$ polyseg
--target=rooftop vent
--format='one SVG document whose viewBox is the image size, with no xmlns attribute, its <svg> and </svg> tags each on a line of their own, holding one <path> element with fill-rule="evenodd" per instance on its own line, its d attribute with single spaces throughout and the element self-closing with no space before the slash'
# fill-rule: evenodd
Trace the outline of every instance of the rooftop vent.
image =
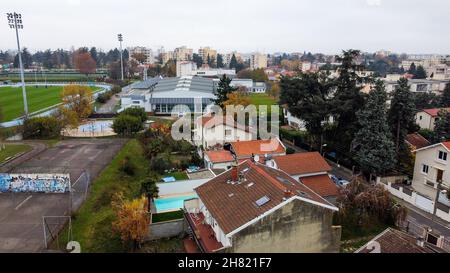
<svg viewBox="0 0 450 273">
<path fill-rule="evenodd" d="M 230 197 L 234 196 L 234 193 L 230 193 L 229 195 L 228 193 L 228 197 Z"/>
<path fill-rule="evenodd" d="M 254 183 L 252 182 L 246 185 L 247 189 L 248 188 L 254 185 Z"/>
<path fill-rule="evenodd" d="M 262 197 L 255 202 L 258 207 L 260 207 L 264 205 L 265 204 L 270 201 L 270 198 L 268 196 L 264 196 Z"/>
</svg>

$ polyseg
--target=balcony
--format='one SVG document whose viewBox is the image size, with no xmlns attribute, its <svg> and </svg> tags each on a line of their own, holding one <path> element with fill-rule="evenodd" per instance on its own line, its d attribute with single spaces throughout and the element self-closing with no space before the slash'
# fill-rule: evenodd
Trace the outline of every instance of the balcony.
<svg viewBox="0 0 450 273">
<path fill-rule="evenodd" d="M 219 242 L 216 239 L 214 231 L 210 225 L 206 223 L 204 217 L 203 213 L 194 213 L 188 212 L 185 207 L 184 216 L 192 231 L 193 239 L 196 243 L 201 252 L 206 253 L 211 253 L 223 248 L 223 245 Z"/>
</svg>

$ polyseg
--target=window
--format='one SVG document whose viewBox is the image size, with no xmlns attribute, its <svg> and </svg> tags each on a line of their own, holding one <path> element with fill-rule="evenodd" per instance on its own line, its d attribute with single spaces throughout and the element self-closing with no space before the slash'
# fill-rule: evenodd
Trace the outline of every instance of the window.
<svg viewBox="0 0 450 273">
<path fill-rule="evenodd" d="M 447 159 L 447 153 L 443 151 L 439 151 L 438 158 L 439 160 L 446 161 Z"/>
<path fill-rule="evenodd" d="M 230 129 L 226 129 L 225 132 L 225 136 L 231 136 L 231 130 Z"/>
<path fill-rule="evenodd" d="M 428 174 L 429 168 L 429 166 L 425 164 L 422 164 L 422 173 L 427 174 Z"/>
<path fill-rule="evenodd" d="M 422 120 L 422 116 L 420 114 L 419 119 L 420 120 Z"/>
</svg>

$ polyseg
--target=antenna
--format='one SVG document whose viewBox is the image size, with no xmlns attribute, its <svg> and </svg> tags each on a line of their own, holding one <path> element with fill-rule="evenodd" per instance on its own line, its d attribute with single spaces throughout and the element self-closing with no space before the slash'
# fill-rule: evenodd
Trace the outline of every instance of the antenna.
<svg viewBox="0 0 450 273">
<path fill-rule="evenodd" d="M 259 155 L 255 155 L 254 157 L 254 161 L 257 162 L 259 162 L 260 158 Z"/>
</svg>

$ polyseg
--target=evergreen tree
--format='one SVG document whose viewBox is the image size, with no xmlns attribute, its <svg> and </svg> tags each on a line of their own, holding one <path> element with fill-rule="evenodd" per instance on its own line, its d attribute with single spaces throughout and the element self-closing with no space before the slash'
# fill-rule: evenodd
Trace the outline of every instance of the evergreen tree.
<svg viewBox="0 0 450 273">
<path fill-rule="evenodd" d="M 27 48 L 23 48 L 22 53 L 22 61 L 23 67 L 24 69 L 28 69 L 32 64 L 32 57 Z M 16 54 L 14 61 L 14 66 L 15 68 L 19 68 L 20 66 L 19 58 L 19 54 Z"/>
<path fill-rule="evenodd" d="M 389 110 L 388 119 L 392 134 L 394 136 L 396 152 L 398 156 L 402 146 L 406 146 L 404 140 L 410 129 L 415 127 L 415 113 L 416 111 L 413 99 L 410 92 L 407 79 L 401 78 L 398 82 L 398 86 L 393 93 L 393 96 L 391 102 L 391 106 Z"/>
<path fill-rule="evenodd" d="M 217 68 L 222 68 L 224 67 L 223 60 L 223 56 L 221 54 L 217 54 Z"/>
<path fill-rule="evenodd" d="M 436 143 L 444 141 L 450 141 L 450 111 L 449 111 L 445 109 L 441 109 L 438 113 L 438 118 L 436 119 L 434 131 L 434 142 Z"/>
<path fill-rule="evenodd" d="M 387 95 L 382 81 L 377 81 L 376 85 L 370 92 L 366 103 L 363 108 L 357 112 L 358 124 L 359 129 L 355 135 L 352 145 L 355 152 L 354 159 L 361 167 L 364 172 L 371 173 L 379 175 L 384 174 L 395 166 L 396 161 L 395 148 L 387 121 L 386 105 Z"/>
<path fill-rule="evenodd" d="M 415 62 L 411 63 L 409 70 L 407 71 L 409 74 L 416 75 L 416 70 L 417 72 L 416 67 L 417 66 L 413 63 Z"/>
<path fill-rule="evenodd" d="M 237 88 L 230 86 L 231 80 L 230 78 L 229 78 L 224 74 L 221 78 L 218 84 L 218 89 L 217 87 L 216 95 L 217 99 L 213 101 L 215 102 L 215 104 L 223 108 L 224 106 L 224 102 L 228 100 L 228 94 L 229 94 L 237 90 Z"/>
<path fill-rule="evenodd" d="M 422 67 L 424 66 L 419 65 L 417 68 L 416 73 L 414 75 L 414 79 L 425 79 L 427 78 L 427 74 L 424 68 Z"/>
<path fill-rule="evenodd" d="M 357 128 L 355 127 L 357 121 L 356 112 L 364 105 L 364 98 L 362 92 L 360 92 L 363 80 L 356 73 L 364 68 L 360 65 L 355 64 L 355 60 L 361 53 L 357 50 L 349 50 L 343 52 L 343 56 L 337 56 L 337 61 L 343 63 L 338 69 L 339 75 L 335 81 L 336 90 L 334 94 L 332 112 L 336 119 L 337 123 L 334 138 L 339 140 L 342 145 L 342 151 L 345 152 L 350 150 L 350 144 L 353 138 Z"/>
<path fill-rule="evenodd" d="M 237 64 L 238 64 L 237 60 L 234 54 L 233 54 L 230 61 L 229 66 L 229 68 L 232 68 L 230 69 L 234 68 L 236 69 L 237 68 Z"/>
<path fill-rule="evenodd" d="M 442 95 L 441 100 L 441 106 L 444 107 L 450 107 L 450 83 L 447 83 Z"/>
<path fill-rule="evenodd" d="M 197 67 L 201 67 L 203 63 L 203 60 L 201 56 L 195 53 L 193 55 L 193 62 L 195 62 L 197 66 Z"/>
<path fill-rule="evenodd" d="M 92 47 L 89 52 L 94 61 L 96 62 L 97 66 L 99 66 L 98 54 L 96 48 L 97 47 Z"/>
</svg>

